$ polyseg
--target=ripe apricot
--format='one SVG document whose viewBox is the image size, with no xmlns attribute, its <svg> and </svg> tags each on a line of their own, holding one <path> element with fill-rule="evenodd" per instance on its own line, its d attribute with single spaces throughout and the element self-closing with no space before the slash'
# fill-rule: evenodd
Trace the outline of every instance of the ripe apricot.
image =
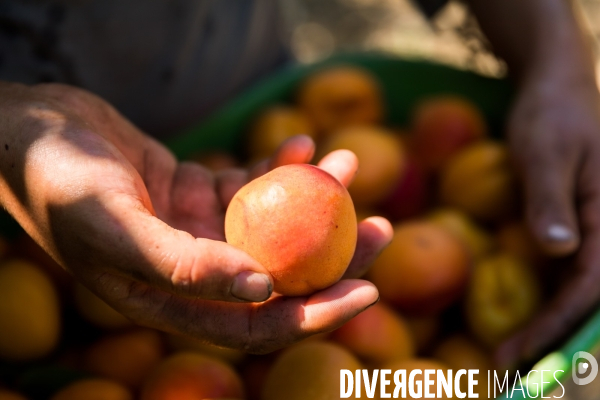
<svg viewBox="0 0 600 400">
<path fill-rule="evenodd" d="M 83 399 L 90 400 L 133 400 L 133 395 L 127 388 L 115 382 L 109 380 L 92 378 L 90 379 L 83 379 L 70 384 L 62 389 L 51 398 L 51 400 L 79 400 Z"/>
<path fill-rule="evenodd" d="M 373 364 L 378 364 L 398 359 L 408 358 L 414 355 L 415 347 L 412 335 L 404 319 L 381 302 L 364 311 L 352 319 L 332 333 L 331 339 L 344 346 L 364 361 Z"/>
<path fill-rule="evenodd" d="M 473 259 L 478 260 L 491 252 L 494 246 L 494 243 L 490 235 L 473 221 L 464 213 L 459 210 L 448 208 L 439 209 L 430 214 L 428 218 L 431 221 L 445 228 L 463 242 L 470 252 Z"/>
<path fill-rule="evenodd" d="M 0 400 L 28 400 L 24 396 L 19 393 L 3 389 L 0 389 Z"/>
<path fill-rule="evenodd" d="M 181 335 L 169 334 L 167 337 L 167 343 L 170 349 L 177 351 L 195 352 L 216 358 L 231 364 L 236 364 L 244 359 L 245 353 L 239 350 L 215 346 L 204 342 L 195 338 Z"/>
<path fill-rule="evenodd" d="M 307 342 L 299 344 L 288 349 L 277 359 L 267 377 L 263 390 L 263 400 L 303 400 L 310 399 L 319 400 L 340 399 L 340 369 L 346 369 L 353 371 L 362 368 L 360 362 L 347 350 L 335 344 L 323 342 Z"/>
<path fill-rule="evenodd" d="M 331 175 L 317 167 L 306 164 L 295 164 L 280 167 L 247 184 L 236 193 L 228 207 L 225 219 L 225 235 L 228 243 L 246 252 L 268 269 L 274 280 L 274 290 L 280 294 L 292 296 L 306 295 L 330 286 L 341 278 L 354 254 L 357 238 L 357 221 L 352 201 L 345 187 Z"/>
<path fill-rule="evenodd" d="M 147 377 L 141 389 L 140 400 L 191 400 L 211 398 L 244 398 L 243 386 L 240 378 L 230 366 L 216 359 L 196 353 L 180 352 L 171 356 L 158 365 Z"/>
<path fill-rule="evenodd" d="M 319 150 L 319 154 L 324 155 L 334 150 L 345 149 L 352 151 L 357 157 L 359 162 L 359 170 L 348 190 L 354 202 L 359 206 L 370 206 L 379 202 L 389 195 L 400 178 L 404 174 L 406 162 L 405 151 L 399 139 L 391 133 L 383 128 L 368 126 L 356 126 L 341 130 L 325 140 Z"/>
<path fill-rule="evenodd" d="M 516 180 L 510 167 L 509 155 L 507 149 L 504 145 L 490 141 L 484 141 L 470 146 L 454 156 L 446 165 L 441 173 L 440 182 L 440 193 L 441 201 L 445 204 L 459 209 L 476 218 L 487 221 L 496 221 L 505 218 L 513 212 L 516 204 Z"/>
<path fill-rule="evenodd" d="M 520 260 L 513 256 L 505 253 L 501 253 L 482 260 L 476 264 L 469 284 L 465 301 L 466 319 L 469 326 L 474 335 L 484 343 L 493 346 L 498 344 L 530 319 L 538 307 L 540 300 L 540 292 L 539 283 L 529 267 Z"/>
<path fill-rule="evenodd" d="M 103 337 L 89 347 L 84 356 L 84 365 L 86 370 L 129 387 L 136 388 L 140 385 L 145 377 L 160 361 L 164 352 L 161 336 L 157 331 L 146 329 L 138 329 L 127 332 L 118 333 Z"/>
<path fill-rule="evenodd" d="M 411 124 L 413 134 L 412 143 L 415 152 L 426 167 L 431 170 L 439 170 L 453 155 L 466 146 L 485 137 L 487 133 L 487 127 L 483 116 L 474 104 L 464 99 L 454 96 L 440 96 L 426 99 L 418 104 L 414 111 Z"/>
<path fill-rule="evenodd" d="M 84 286 L 80 284 L 75 284 L 73 293 L 75 305 L 81 316 L 89 322 L 101 328 L 108 329 L 118 329 L 134 325 L 128 319 L 97 296 Z"/>
<path fill-rule="evenodd" d="M 379 84 L 371 74 L 363 69 L 351 66 L 338 66 L 319 71 L 308 77 L 300 87 L 297 98 L 299 107 L 307 114 L 319 132 L 324 133 L 329 133 L 341 128 L 355 125 L 376 124 L 382 121 L 384 110 Z"/>
<path fill-rule="evenodd" d="M 379 207 L 391 221 L 395 221 L 414 217 L 422 213 L 429 204 L 430 186 L 430 177 L 417 159 L 413 156 L 409 155 L 406 160 L 406 165 L 398 180 L 391 191 L 381 203 Z"/>
<path fill-rule="evenodd" d="M 37 266 L 22 260 L 14 259 L 0 264 L 0 358 L 17 361 L 27 361 L 45 356 L 52 352 L 58 342 L 60 333 L 60 312 L 58 295 L 49 277 Z"/>
<path fill-rule="evenodd" d="M 443 309 L 458 297 L 467 280 L 470 262 L 469 254 L 461 242 L 445 229 L 433 223 L 425 221 L 401 223 L 394 228 L 394 237 L 391 243 L 376 260 L 370 270 L 368 277 L 378 288 L 381 298 L 407 312 L 426 313 L 434 313 Z"/>
<path fill-rule="evenodd" d="M 248 140 L 249 150 L 251 158 L 255 160 L 272 156 L 279 146 L 286 140 L 297 135 L 307 135 L 315 139 L 316 135 L 315 129 L 310 121 L 304 113 L 294 107 L 280 105 L 269 108 L 261 113 L 256 120 L 251 128 Z"/>
<path fill-rule="evenodd" d="M 434 358 L 439 360 L 455 371 L 462 369 L 470 369 L 479 370 L 477 377 L 478 383 L 475 387 L 475 391 L 479 396 L 479 398 L 487 398 L 487 373 L 493 369 L 493 365 L 490 354 L 484 349 L 479 346 L 471 339 L 462 335 L 455 335 L 442 342 L 433 353 Z M 461 391 L 466 392 L 468 388 L 468 384 L 467 375 L 461 377 L 460 382 Z"/>
<path fill-rule="evenodd" d="M 417 396 L 412 397 L 408 388 L 409 384 L 405 384 L 406 390 L 406 397 L 403 397 L 403 392 L 399 392 L 400 398 L 413 399 L 419 399 L 426 398 L 426 392 L 433 394 L 435 399 L 453 399 L 445 395 L 445 391 L 442 389 L 442 397 L 437 397 L 437 373 L 441 370 L 445 377 L 448 378 L 448 371 L 450 367 L 437 360 L 422 358 L 410 358 L 412 359 L 398 360 L 385 364 L 381 369 L 388 369 L 392 371 L 392 376 L 395 371 L 400 370 L 406 370 L 406 382 L 408 382 L 411 371 L 420 370 L 420 373 L 415 373 L 414 382 L 414 390 L 417 391 Z M 426 386 L 424 382 L 424 376 L 425 370 L 435 370 L 435 374 L 432 374 L 428 377 L 433 381 L 431 385 Z M 395 386 L 391 385 L 392 389 L 388 385 L 386 393 L 392 393 Z M 421 392 L 419 396 L 419 389 Z"/>
</svg>

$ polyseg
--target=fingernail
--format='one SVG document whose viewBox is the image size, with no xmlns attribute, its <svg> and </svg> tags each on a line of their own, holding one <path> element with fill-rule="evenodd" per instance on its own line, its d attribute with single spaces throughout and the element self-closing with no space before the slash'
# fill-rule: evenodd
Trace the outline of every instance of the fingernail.
<svg viewBox="0 0 600 400">
<path fill-rule="evenodd" d="M 558 224 L 554 224 L 549 227 L 547 231 L 547 237 L 550 241 L 557 242 L 565 242 L 573 240 L 575 236 L 573 232 L 567 227 L 563 225 Z"/>
<path fill-rule="evenodd" d="M 246 301 L 259 302 L 267 300 L 270 296 L 272 292 L 272 286 L 270 281 L 266 275 L 250 271 L 245 271 L 236 276 L 231 287 L 231 294 L 238 299 Z"/>
</svg>

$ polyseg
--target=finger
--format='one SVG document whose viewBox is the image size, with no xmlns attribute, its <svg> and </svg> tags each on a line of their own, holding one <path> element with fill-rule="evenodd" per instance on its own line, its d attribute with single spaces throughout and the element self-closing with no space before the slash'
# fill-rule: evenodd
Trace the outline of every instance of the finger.
<svg viewBox="0 0 600 400">
<path fill-rule="evenodd" d="M 315 148 L 314 142 L 308 135 L 298 135 L 288 139 L 283 143 L 280 146 L 273 156 L 266 160 L 259 162 L 256 166 L 252 168 L 249 175 L 251 180 L 263 175 L 269 171 L 278 167 L 285 165 L 310 162 L 314 154 Z"/>
<path fill-rule="evenodd" d="M 528 223 L 535 237 L 545 252 L 551 255 L 562 256 L 572 253 L 578 248 L 579 240 L 577 219 L 574 202 L 575 192 L 574 185 L 575 167 L 574 163 L 565 161 L 565 157 L 554 154 L 546 149 L 533 146 L 531 151 L 524 155 L 527 159 L 521 163 L 526 202 L 526 212 Z"/>
<path fill-rule="evenodd" d="M 266 302 L 258 304 L 249 304 L 217 302 L 184 299 L 144 288 L 123 284 L 115 285 L 114 280 L 105 277 L 100 281 L 106 286 L 116 286 L 127 289 L 109 301 L 118 301 L 115 307 L 138 323 L 155 328 L 173 330 L 191 336 L 201 338 L 219 346 L 240 349 L 253 353 L 266 353 L 291 344 L 314 334 L 333 330 L 378 301 L 379 295 L 376 288 L 371 283 L 360 280 L 344 280 L 329 288 L 307 297 L 275 297 Z"/>
<path fill-rule="evenodd" d="M 344 186 L 348 187 L 354 178 L 359 168 L 358 160 L 355 154 L 348 150 L 337 150 L 328 154 L 319 161 L 318 166 L 322 169 L 329 173 L 341 182 Z"/>
<path fill-rule="evenodd" d="M 248 172 L 241 169 L 229 169 L 220 171 L 216 174 L 217 180 L 217 191 L 224 209 L 226 209 L 233 197 L 241 187 L 248 183 Z"/>
<path fill-rule="evenodd" d="M 553 343 L 566 336 L 577 322 L 600 300 L 600 293 L 597 289 L 600 284 L 600 225 L 600 200 L 594 200 L 583 204 L 581 211 L 582 226 L 584 230 L 584 239 L 573 270 L 572 275 L 548 307 L 521 331 L 501 345 L 497 351 L 497 359 L 499 364 L 505 366 L 511 366 L 520 360 L 530 361 L 537 357 Z"/>
<path fill-rule="evenodd" d="M 354 278 L 358 278 L 365 274 L 371 264 L 383 250 L 391 242 L 393 235 L 393 229 L 390 223 L 387 219 L 380 217 L 371 217 L 364 220 L 358 224 L 358 233 L 357 246 L 352 260 L 342 279 Z"/>
</svg>

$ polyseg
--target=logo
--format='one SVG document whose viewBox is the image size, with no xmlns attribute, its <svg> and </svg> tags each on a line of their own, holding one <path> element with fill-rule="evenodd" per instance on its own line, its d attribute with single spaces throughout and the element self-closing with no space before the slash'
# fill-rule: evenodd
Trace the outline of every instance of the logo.
<svg viewBox="0 0 600 400">
<path fill-rule="evenodd" d="M 572 360 L 572 368 L 573 380 L 575 384 L 580 385 L 586 385 L 592 382 L 596 377 L 598 373 L 598 363 L 596 359 L 589 353 L 582 351 L 578 351 L 580 352 L 575 353 Z M 579 361 L 584 358 L 587 361 Z"/>
</svg>

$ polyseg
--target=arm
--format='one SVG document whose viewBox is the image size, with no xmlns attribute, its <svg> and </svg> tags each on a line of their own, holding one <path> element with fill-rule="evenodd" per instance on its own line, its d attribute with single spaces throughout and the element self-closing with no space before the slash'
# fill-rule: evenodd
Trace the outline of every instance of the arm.
<svg viewBox="0 0 600 400">
<path fill-rule="evenodd" d="M 564 256 L 577 252 L 567 280 L 551 302 L 531 324 L 504 344 L 498 351 L 500 363 L 511 364 L 518 359 L 534 359 L 551 344 L 568 333 L 578 321 L 599 302 L 600 292 L 597 288 L 600 283 L 600 180 L 597 176 L 600 166 L 600 103 L 595 78 L 591 44 L 581 24 L 580 14 L 571 0 L 468 0 L 497 53 L 507 61 L 510 73 L 517 81 L 518 91 L 508 123 L 508 134 L 513 156 L 524 184 L 526 218 L 533 233 L 542 247 L 549 255 Z"/>
</svg>

